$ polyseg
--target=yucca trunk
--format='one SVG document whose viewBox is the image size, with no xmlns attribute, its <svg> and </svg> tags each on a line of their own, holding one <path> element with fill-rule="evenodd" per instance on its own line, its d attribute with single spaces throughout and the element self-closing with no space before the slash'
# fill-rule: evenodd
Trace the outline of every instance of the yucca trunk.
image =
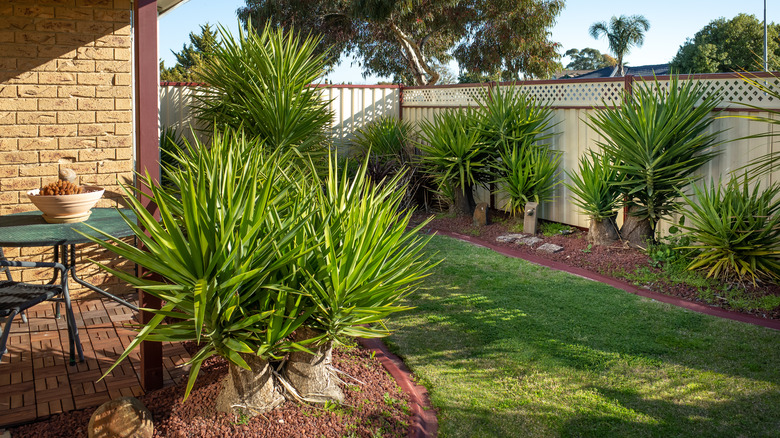
<svg viewBox="0 0 780 438">
<path fill-rule="evenodd" d="M 332 367 L 332 342 L 328 341 L 317 345 L 308 345 L 307 347 L 313 354 L 298 351 L 290 353 L 284 369 L 284 376 L 287 380 L 296 390 L 301 397 L 308 401 L 323 404 L 329 401 L 343 402 L 344 394 L 338 386 Z M 319 336 L 323 333 L 310 328 L 299 328 L 292 336 L 296 343 Z"/>
<path fill-rule="evenodd" d="M 640 207 L 635 206 L 631 206 L 625 216 L 623 225 L 620 229 L 620 237 L 634 246 L 645 247 L 648 241 L 653 241 L 654 237 L 653 227 L 649 219 L 650 218 L 640 218 L 631 214 Z"/>
<path fill-rule="evenodd" d="M 257 356 L 248 354 L 240 354 L 250 367 L 250 371 L 229 363 L 229 373 L 224 382 L 224 387 L 217 397 L 216 402 L 217 411 L 251 416 L 270 411 L 286 401 L 276 387 L 270 364 L 265 360 Z"/>
<path fill-rule="evenodd" d="M 469 185 L 462 189 L 456 186 L 453 190 L 454 198 L 454 206 L 456 217 L 472 217 L 476 203 L 473 196 L 473 186 Z"/>
<path fill-rule="evenodd" d="M 615 219 L 615 217 L 611 217 L 600 220 L 593 218 L 591 218 L 590 226 L 587 238 L 589 244 L 596 246 L 607 246 L 612 244 L 617 241 L 620 237 Z"/>
</svg>

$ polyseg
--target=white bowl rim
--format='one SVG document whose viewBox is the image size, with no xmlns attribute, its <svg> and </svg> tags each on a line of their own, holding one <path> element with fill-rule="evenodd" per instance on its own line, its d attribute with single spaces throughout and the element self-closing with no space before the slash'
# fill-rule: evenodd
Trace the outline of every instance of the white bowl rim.
<svg viewBox="0 0 780 438">
<path fill-rule="evenodd" d="M 99 192 L 102 196 L 105 190 L 103 187 L 86 185 L 82 188 L 88 189 L 92 189 L 90 191 L 83 193 L 67 195 L 40 195 L 39 193 L 41 189 L 34 189 L 27 192 L 27 196 L 33 196 L 43 198 L 56 198 L 66 196 L 76 196 L 93 195 Z"/>
</svg>

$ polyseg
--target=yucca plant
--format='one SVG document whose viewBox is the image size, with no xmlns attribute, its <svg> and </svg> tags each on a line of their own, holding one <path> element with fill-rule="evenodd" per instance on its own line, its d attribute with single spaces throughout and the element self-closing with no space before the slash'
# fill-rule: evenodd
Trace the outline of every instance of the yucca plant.
<svg viewBox="0 0 780 438">
<path fill-rule="evenodd" d="M 209 58 L 205 61 L 201 77 L 208 84 L 196 98 L 194 106 L 196 118 L 209 127 L 241 129 L 251 137 L 257 136 L 263 140 L 264 147 L 272 149 L 289 148 L 308 153 L 321 152 L 332 117 L 328 101 L 321 98 L 321 90 L 310 85 L 322 79 L 325 66 L 325 54 L 317 54 L 317 45 L 321 39 L 313 37 L 301 38 L 293 31 L 284 33 L 282 29 L 273 30 L 267 27 L 261 32 L 239 30 L 238 38 L 219 25 L 220 43 Z"/>
<path fill-rule="evenodd" d="M 578 173 L 566 172 L 572 182 L 564 184 L 573 192 L 574 202 L 590 219 L 590 226 L 588 236 L 588 243 L 595 245 L 608 245 L 619 239 L 618 228 L 616 222 L 616 218 L 620 200 L 620 193 L 618 187 L 619 178 L 617 170 L 607 155 L 590 150 L 580 158 Z"/>
<path fill-rule="evenodd" d="M 455 199 L 454 209 L 458 216 L 471 216 L 474 207 L 473 190 L 476 184 L 486 184 L 491 178 L 490 168 L 493 156 L 490 146 L 484 143 L 477 127 L 477 120 L 472 110 L 448 111 L 435 115 L 431 121 L 425 120 L 420 123 L 421 138 L 418 146 L 421 151 L 420 158 L 422 169 L 434 179 L 440 188 L 446 185 L 451 187 L 440 191 L 451 191 Z"/>
<path fill-rule="evenodd" d="M 151 199 L 159 208 L 160 220 L 156 220 L 129 191 L 127 199 L 140 224 L 125 218 L 144 248 L 139 249 L 107 234 L 101 238 L 90 238 L 93 242 L 161 277 L 164 281 L 154 281 L 147 276 L 139 277 L 104 266 L 105 270 L 165 302 L 161 309 L 144 309 L 154 314 L 150 322 L 142 327 L 112 368 L 124 359 L 144 340 L 165 342 L 196 341 L 201 348 L 190 360 L 191 369 L 184 398 L 190 393 L 203 360 L 215 355 L 225 358 L 230 364 L 228 382 L 216 401 L 218 409 L 230 412 L 237 405 L 259 412 L 271 409 L 284 400 L 274 386 L 268 360 L 295 350 L 304 350 L 304 345 L 291 341 L 290 336 L 313 312 L 298 285 L 307 279 L 297 262 L 312 251 L 316 244 L 306 228 L 317 191 L 292 163 L 291 152 L 263 153 L 263 144 L 239 134 L 227 133 L 215 136 L 211 146 L 185 143 L 190 154 L 179 157 L 190 164 L 178 169 L 171 178 L 178 196 L 173 196 L 146 176 L 142 182 L 151 189 Z M 167 317 L 175 321 L 164 323 Z"/>
<path fill-rule="evenodd" d="M 543 142 L 551 138 L 555 135 L 550 131 L 553 113 L 552 108 L 522 92 L 519 87 L 496 86 L 483 98 L 479 100 L 478 116 L 480 133 L 484 142 L 492 146 L 497 155 L 500 151 L 507 151 L 517 147 L 527 147 L 531 145 L 544 146 Z"/>
<path fill-rule="evenodd" d="M 412 128 L 408 121 L 404 121 L 392 116 L 383 116 L 372 121 L 355 131 L 355 137 L 351 143 L 355 150 L 357 156 L 378 161 L 394 161 L 402 163 L 408 161 L 409 151 L 409 144 Z"/>
<path fill-rule="evenodd" d="M 710 114 L 721 102 L 720 94 L 708 92 L 707 85 L 697 81 L 680 82 L 678 76 L 673 76 L 665 89 L 658 81 L 636 85 L 631 94 L 624 94 L 620 105 L 596 110 L 595 115 L 589 116 L 588 125 L 604 136 L 605 140 L 597 143 L 614 164 L 620 179 L 615 183 L 623 193 L 629 208 L 629 215 L 620 231 L 622 238 L 638 245 L 654 239 L 656 226 L 660 220 L 676 210 L 679 191 L 691 181 L 694 171 L 718 154 L 712 149 L 721 142 L 716 139 L 719 133 L 709 130 L 713 120 Z"/>
<path fill-rule="evenodd" d="M 494 165 L 498 175 L 497 182 L 509 197 L 509 209 L 512 214 L 516 212 L 524 213 L 524 207 L 526 203 L 531 202 L 543 203 L 552 199 L 555 187 L 560 182 L 557 178 L 560 174 L 559 165 L 561 158 L 560 152 L 551 150 L 545 147 L 516 143 L 499 153 L 500 159 Z"/>
<path fill-rule="evenodd" d="M 698 251 L 688 268 L 705 270 L 707 276 L 727 280 L 751 280 L 754 284 L 761 280 L 780 280 L 780 203 L 780 186 L 776 183 L 763 190 L 756 184 L 751 188 L 750 179 L 746 174 L 742 179 L 733 175 L 726 186 L 711 181 L 709 187 L 693 186 L 695 198 L 681 195 L 689 211 L 685 214 L 691 225 L 680 225 L 696 244 L 684 249 L 694 249 Z"/>
<path fill-rule="evenodd" d="M 306 271 L 311 275 L 304 287 L 314 308 L 312 315 L 294 335 L 297 340 L 318 340 L 310 349 L 313 353 L 292 352 L 285 364 L 285 376 L 304 399 L 321 403 L 330 400 L 343 401 L 343 395 L 335 383 L 330 366 L 332 344 L 345 342 L 352 337 L 373 338 L 387 336 L 389 332 L 382 321 L 390 315 L 409 308 L 398 303 L 427 273 L 432 266 L 422 250 L 430 237 L 422 237 L 417 233 L 428 221 L 406 231 L 412 212 L 400 213 L 398 208 L 403 198 L 404 190 L 397 190 L 395 181 L 382 185 L 370 184 L 366 175 L 367 167 L 365 163 L 353 178 L 338 170 L 332 158 L 327 177 L 315 203 L 316 207 L 309 229 L 317 242 L 306 263 Z M 397 175 L 394 179 L 399 180 L 404 175 Z"/>
<path fill-rule="evenodd" d="M 412 126 L 407 122 L 392 116 L 384 116 L 370 122 L 357 130 L 351 144 L 354 149 L 356 159 L 366 163 L 368 179 L 375 184 L 395 184 L 396 189 L 402 191 L 405 195 L 399 207 L 405 209 L 412 207 L 422 182 L 417 168 L 417 164 L 413 159 L 413 152 L 411 144 Z M 400 174 L 403 178 L 394 178 Z"/>
</svg>

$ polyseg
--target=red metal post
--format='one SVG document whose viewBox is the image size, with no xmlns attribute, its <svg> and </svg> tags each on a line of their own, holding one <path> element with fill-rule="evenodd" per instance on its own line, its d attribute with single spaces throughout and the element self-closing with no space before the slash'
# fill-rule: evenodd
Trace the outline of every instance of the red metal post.
<svg viewBox="0 0 780 438">
<path fill-rule="evenodd" d="M 135 111 L 136 171 L 143 175 L 147 172 L 158 182 L 160 177 L 159 154 L 159 129 L 158 125 L 159 73 L 157 39 L 158 32 L 157 25 L 157 0 L 135 0 L 133 3 L 135 75 Z M 163 383 L 162 343 L 145 341 L 140 346 L 141 366 L 141 382 L 145 391 L 161 388 Z M 161 303 L 159 299 L 139 291 L 139 308 L 161 308 Z M 145 205 L 148 210 L 158 215 L 156 205 L 144 198 Z M 147 312 L 141 312 L 141 323 L 148 323 L 152 316 Z M 149 189 L 142 186 L 142 191 L 148 193 Z"/>
</svg>

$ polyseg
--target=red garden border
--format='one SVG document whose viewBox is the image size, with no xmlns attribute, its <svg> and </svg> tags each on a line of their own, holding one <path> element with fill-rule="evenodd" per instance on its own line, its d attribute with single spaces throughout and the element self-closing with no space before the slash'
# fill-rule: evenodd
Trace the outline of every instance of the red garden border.
<svg viewBox="0 0 780 438">
<path fill-rule="evenodd" d="M 399 357 L 390 352 L 386 345 L 379 339 L 361 339 L 359 341 L 362 346 L 375 352 L 378 359 L 405 393 L 409 396 L 412 415 L 412 421 L 408 436 L 412 438 L 431 438 L 437 436 L 438 428 L 437 418 L 430 401 L 426 388 L 413 382 L 410 371 Z"/>
<path fill-rule="evenodd" d="M 435 230 L 435 234 L 443 235 L 490 249 L 504 255 L 525 260 L 532 263 L 565 272 L 612 286 L 630 293 L 670 304 L 696 312 L 765 327 L 776 330 L 780 330 L 780 320 L 765 319 L 759 317 L 694 302 L 637 287 L 625 281 L 609 277 L 581 268 L 575 267 L 509 248 L 497 245 L 469 236 L 447 231 Z"/>
</svg>

